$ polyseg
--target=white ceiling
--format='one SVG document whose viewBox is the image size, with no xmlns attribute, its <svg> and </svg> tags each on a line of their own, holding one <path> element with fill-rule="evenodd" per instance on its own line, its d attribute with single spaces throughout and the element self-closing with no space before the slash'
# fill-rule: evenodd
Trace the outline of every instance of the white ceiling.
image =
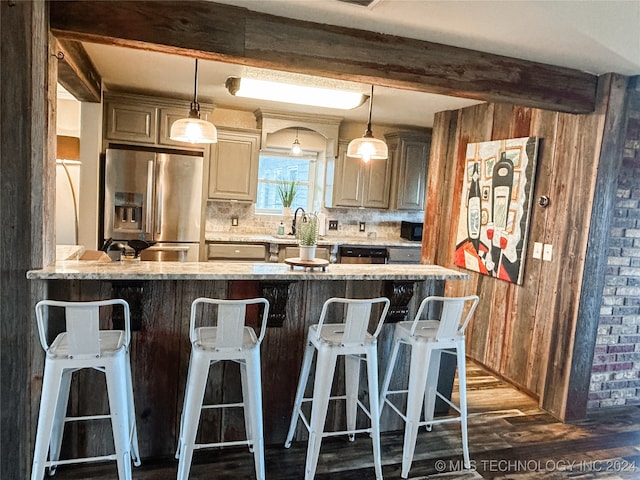
<svg viewBox="0 0 640 480">
<path fill-rule="evenodd" d="M 255 11 L 303 20 L 368 30 L 445 44 L 576 69 L 595 74 L 613 72 L 629 75 L 640 75 L 640 0 L 535 1 L 527 0 L 498 1 L 416 0 L 376 0 L 368 7 L 332 0 L 215 0 L 216 2 L 244 7 Z M 84 44 L 107 88 L 160 94 L 188 99 L 193 96 L 193 62 L 190 58 L 95 44 Z M 227 76 L 262 75 L 282 77 L 282 72 L 268 72 L 249 67 L 206 61 L 199 61 L 199 100 L 210 102 L 220 107 L 254 110 L 259 107 L 273 110 L 341 116 L 348 120 L 367 122 L 367 104 L 350 111 L 297 107 L 269 102 L 258 103 L 231 96 L 223 86 Z M 435 112 L 461 108 L 478 102 L 472 100 L 380 87 L 374 90 L 373 124 L 431 127 Z M 368 94 L 371 86 L 349 83 L 345 86 Z"/>
</svg>

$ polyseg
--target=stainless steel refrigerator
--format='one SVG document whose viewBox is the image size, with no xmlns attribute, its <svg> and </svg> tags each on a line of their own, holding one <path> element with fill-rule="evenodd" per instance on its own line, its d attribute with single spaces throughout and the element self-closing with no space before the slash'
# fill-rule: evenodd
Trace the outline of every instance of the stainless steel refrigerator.
<svg viewBox="0 0 640 480">
<path fill-rule="evenodd" d="M 202 214 L 203 154 L 193 155 L 122 149 L 107 149 L 105 168 L 104 236 L 115 241 L 144 240 L 154 245 L 142 252 L 142 259 L 198 261 Z"/>
</svg>

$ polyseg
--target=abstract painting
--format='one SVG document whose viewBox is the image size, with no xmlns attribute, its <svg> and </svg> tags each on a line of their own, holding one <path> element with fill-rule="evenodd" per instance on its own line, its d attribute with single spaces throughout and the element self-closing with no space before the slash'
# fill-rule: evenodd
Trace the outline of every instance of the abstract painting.
<svg viewBox="0 0 640 480">
<path fill-rule="evenodd" d="M 454 262 L 457 266 L 517 284 L 522 284 L 524 267 L 524 254 L 526 250 L 538 148 L 538 137 L 525 137 L 521 138 L 467 144 L 465 160 L 465 173 L 462 188 L 462 199 L 456 239 Z"/>
</svg>

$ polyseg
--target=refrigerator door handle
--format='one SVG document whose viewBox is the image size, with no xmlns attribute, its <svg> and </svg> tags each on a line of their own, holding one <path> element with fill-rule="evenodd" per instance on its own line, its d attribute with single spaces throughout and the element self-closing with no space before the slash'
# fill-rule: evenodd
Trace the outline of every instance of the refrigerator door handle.
<svg viewBox="0 0 640 480">
<path fill-rule="evenodd" d="M 157 188 L 156 194 L 157 196 L 156 207 L 156 232 L 159 236 L 162 232 L 162 218 L 163 210 L 162 212 L 163 206 L 163 193 L 162 184 L 159 182 L 156 188 Z"/>
<path fill-rule="evenodd" d="M 148 170 L 147 175 L 146 209 L 145 230 L 146 239 L 149 240 L 152 238 L 152 211 L 153 213 L 152 205 L 153 188 L 154 168 L 154 164 L 153 160 L 149 160 L 147 167 Z"/>
</svg>

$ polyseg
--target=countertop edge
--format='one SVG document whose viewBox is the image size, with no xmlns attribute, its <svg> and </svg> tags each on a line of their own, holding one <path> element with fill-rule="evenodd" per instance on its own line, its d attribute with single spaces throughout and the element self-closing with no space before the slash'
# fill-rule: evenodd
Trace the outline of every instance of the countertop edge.
<svg viewBox="0 0 640 480">
<path fill-rule="evenodd" d="M 468 274 L 436 265 L 411 264 L 383 265 L 329 264 L 325 271 L 318 269 L 312 271 L 297 267 L 293 269 L 287 265 L 278 263 L 222 262 L 218 263 L 208 262 L 138 262 L 134 264 L 122 264 L 118 262 L 64 261 L 42 269 L 29 270 L 26 275 L 27 279 L 34 280 L 168 280 L 265 280 L 269 281 L 322 280 L 388 280 L 407 281 L 468 279 Z"/>
</svg>

